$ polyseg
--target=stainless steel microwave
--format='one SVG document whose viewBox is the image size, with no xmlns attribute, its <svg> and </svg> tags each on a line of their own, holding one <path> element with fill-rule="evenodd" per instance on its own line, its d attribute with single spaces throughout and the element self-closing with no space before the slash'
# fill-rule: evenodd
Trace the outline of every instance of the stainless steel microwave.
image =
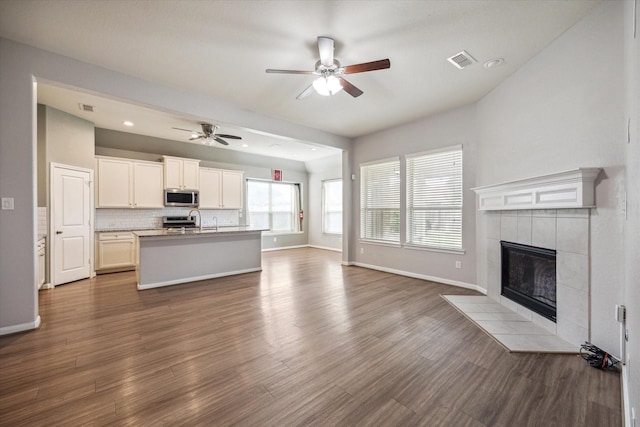
<svg viewBox="0 0 640 427">
<path fill-rule="evenodd" d="M 164 189 L 164 205 L 174 207 L 199 207 L 199 194 L 198 190 L 167 189 Z"/>
</svg>

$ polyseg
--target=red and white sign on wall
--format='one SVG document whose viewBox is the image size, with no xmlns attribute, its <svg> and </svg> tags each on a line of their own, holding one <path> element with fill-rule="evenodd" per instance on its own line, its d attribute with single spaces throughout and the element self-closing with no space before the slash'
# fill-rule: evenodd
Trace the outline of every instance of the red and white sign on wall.
<svg viewBox="0 0 640 427">
<path fill-rule="evenodd" d="M 282 170 L 280 170 L 272 169 L 272 180 L 275 181 L 282 181 Z"/>
</svg>

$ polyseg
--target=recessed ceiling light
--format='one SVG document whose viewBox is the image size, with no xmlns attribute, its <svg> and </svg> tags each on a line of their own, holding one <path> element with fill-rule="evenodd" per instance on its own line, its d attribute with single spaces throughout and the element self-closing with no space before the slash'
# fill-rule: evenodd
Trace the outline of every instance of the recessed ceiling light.
<svg viewBox="0 0 640 427">
<path fill-rule="evenodd" d="M 273 148 L 277 148 L 280 147 L 280 144 L 270 144 L 269 147 Z"/>
<path fill-rule="evenodd" d="M 501 65 L 504 63 L 504 59 L 502 58 L 497 58 L 486 61 L 483 65 L 485 69 L 486 67 L 487 69 L 496 67 Z"/>
<path fill-rule="evenodd" d="M 311 151 L 317 151 L 317 148 L 313 147 L 314 148 L 310 148 Z"/>
<path fill-rule="evenodd" d="M 130 121 L 123 121 L 123 125 L 130 127 L 134 126 L 134 123 Z"/>
<path fill-rule="evenodd" d="M 244 143 L 243 142 L 242 147 L 246 148 L 247 146 L 248 148 L 248 144 Z"/>
</svg>

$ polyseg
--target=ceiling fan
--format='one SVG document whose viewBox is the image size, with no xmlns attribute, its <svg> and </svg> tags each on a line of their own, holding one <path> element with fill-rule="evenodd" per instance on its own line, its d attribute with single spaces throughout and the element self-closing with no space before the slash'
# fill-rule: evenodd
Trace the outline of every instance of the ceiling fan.
<svg viewBox="0 0 640 427">
<path fill-rule="evenodd" d="M 318 93 L 325 96 L 334 95 L 342 89 L 353 97 L 358 97 L 364 92 L 342 77 L 344 75 L 390 68 L 390 61 L 387 59 L 352 65 L 342 67 L 339 61 L 334 58 L 334 41 L 332 38 L 319 36 L 318 39 L 318 48 L 320 56 L 320 60 L 315 63 L 315 71 L 282 70 L 276 69 L 266 69 L 266 73 L 303 74 L 308 74 L 320 76 L 315 81 L 297 96 L 297 99 L 302 99 L 306 97 L 314 90 Z"/>
<path fill-rule="evenodd" d="M 229 143 L 222 138 L 238 140 L 242 139 L 241 137 L 233 135 L 225 134 L 218 134 L 216 133 L 219 128 L 219 126 L 206 123 L 200 123 L 202 131 L 195 131 L 187 129 L 172 127 L 173 129 L 191 132 L 192 136 L 188 141 L 198 141 L 202 140 L 202 143 L 206 145 L 214 145 L 214 141 L 215 141 L 223 145 L 229 145 Z"/>
</svg>

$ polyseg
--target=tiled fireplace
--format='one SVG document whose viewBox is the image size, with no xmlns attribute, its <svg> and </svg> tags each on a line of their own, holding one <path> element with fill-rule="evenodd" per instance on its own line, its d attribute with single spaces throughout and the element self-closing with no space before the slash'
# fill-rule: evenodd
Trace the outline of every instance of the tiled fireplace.
<svg viewBox="0 0 640 427">
<path fill-rule="evenodd" d="M 601 169 L 579 169 L 577 170 L 519 181 L 474 189 L 479 194 L 479 205 L 486 228 L 487 278 L 487 296 L 537 324 L 566 341 L 577 346 L 590 339 L 590 246 L 589 237 L 591 208 L 595 206 L 594 193 L 594 181 Z M 501 241 L 509 242 L 554 250 L 556 251 L 556 323 L 501 295 Z"/>
<path fill-rule="evenodd" d="M 590 209 L 554 209 L 550 210 L 487 211 L 485 215 L 487 235 L 486 246 L 488 263 L 487 276 L 487 295 L 509 308 L 567 341 L 573 344 L 578 345 L 589 339 L 589 225 Z M 556 250 L 556 323 L 506 298 L 501 295 L 501 240 Z"/>
</svg>

